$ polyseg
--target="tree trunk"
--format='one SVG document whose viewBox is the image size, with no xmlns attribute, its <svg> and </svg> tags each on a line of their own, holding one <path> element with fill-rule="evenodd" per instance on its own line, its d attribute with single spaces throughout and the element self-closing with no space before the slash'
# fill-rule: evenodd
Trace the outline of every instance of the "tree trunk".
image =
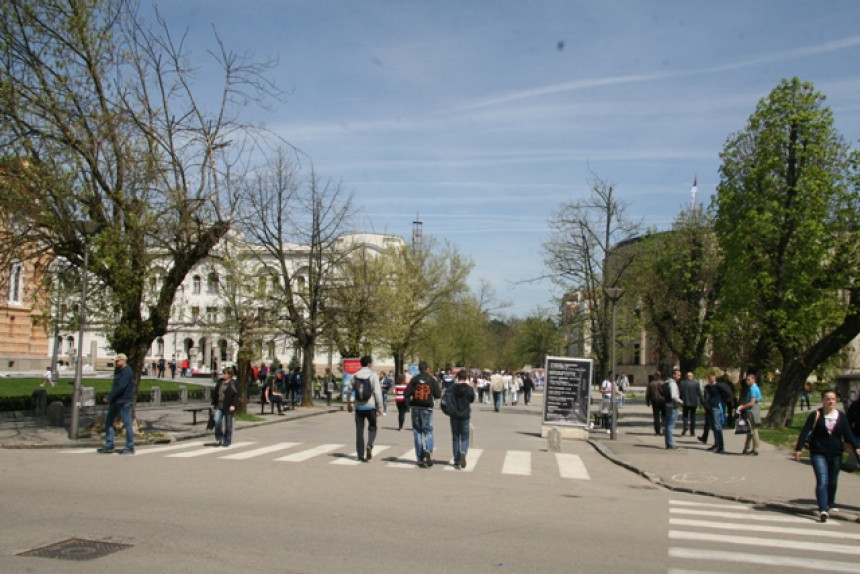
<svg viewBox="0 0 860 574">
<path fill-rule="evenodd" d="M 314 356 L 315 350 L 315 338 L 310 338 L 302 347 L 302 397 L 301 406 L 306 407 L 313 407 L 313 388 L 315 372 Z"/>
<path fill-rule="evenodd" d="M 783 427 L 790 423 L 794 413 L 795 404 L 805 382 L 816 367 L 850 343 L 860 332 L 860 288 L 852 288 L 850 292 L 850 303 L 848 312 L 842 323 L 825 335 L 803 355 L 784 362 L 784 369 L 774 394 L 774 398 L 765 421 L 766 426 Z"/>
</svg>

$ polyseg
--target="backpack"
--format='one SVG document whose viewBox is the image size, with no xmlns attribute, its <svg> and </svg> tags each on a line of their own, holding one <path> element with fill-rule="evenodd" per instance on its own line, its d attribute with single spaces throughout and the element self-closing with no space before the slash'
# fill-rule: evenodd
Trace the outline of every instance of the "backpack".
<svg viewBox="0 0 860 574">
<path fill-rule="evenodd" d="M 356 401 L 365 402 L 369 400 L 373 394 L 371 382 L 369 378 L 364 378 L 354 377 L 353 386 Z"/>
<path fill-rule="evenodd" d="M 443 413 L 450 417 L 455 415 L 457 410 L 455 399 L 453 392 L 449 390 L 445 392 L 440 402 L 440 406 Z"/>
<path fill-rule="evenodd" d="M 664 381 L 660 388 L 660 393 L 664 400 L 667 404 L 672 402 L 671 391 L 670 386 L 668 382 Z"/>
</svg>

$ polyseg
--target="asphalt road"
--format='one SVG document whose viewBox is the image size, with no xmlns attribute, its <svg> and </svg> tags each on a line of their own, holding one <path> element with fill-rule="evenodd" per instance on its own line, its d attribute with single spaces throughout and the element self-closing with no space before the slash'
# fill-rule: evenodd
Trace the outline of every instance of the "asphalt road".
<svg viewBox="0 0 860 574">
<path fill-rule="evenodd" d="M 754 559 L 769 545 L 757 538 L 754 547 L 726 536 L 736 528 L 700 525 L 708 521 L 782 528 L 784 518 L 800 542 L 810 540 L 809 530 L 848 536 L 836 545 L 858 547 L 860 526 L 849 523 L 816 525 L 811 520 L 758 511 L 738 505 L 666 491 L 604 459 L 585 442 L 565 441 L 561 458 L 546 450 L 546 440 L 539 437 L 539 407 L 511 408 L 495 414 L 488 405 L 478 405 L 473 420 L 476 430 L 467 471 L 455 471 L 448 463 L 451 451 L 447 417 L 436 411 L 437 444 L 432 469 L 415 467 L 411 431 L 396 431 L 396 413 L 381 418 L 374 459 L 365 465 L 355 461 L 353 418 L 345 412 L 238 431 L 231 449 L 209 447 L 196 440 L 167 446 L 140 447 L 136 456 L 99 455 L 90 450 L 0 450 L 0 514 L 0 572 L 339 572 L 578 572 L 769 571 Z M 73 538 L 127 544 L 125 549 L 92 560 L 82 561 L 22 556 L 24 552 Z M 716 561 L 688 557 L 719 549 L 730 558 Z M 777 565 L 780 573 L 811 570 L 799 563 Z M 799 547 L 796 560 L 809 559 L 810 552 Z M 774 555 L 789 556 L 793 551 L 780 548 Z M 792 532 L 766 535 L 785 540 Z M 744 561 L 731 562 L 731 553 Z"/>
</svg>

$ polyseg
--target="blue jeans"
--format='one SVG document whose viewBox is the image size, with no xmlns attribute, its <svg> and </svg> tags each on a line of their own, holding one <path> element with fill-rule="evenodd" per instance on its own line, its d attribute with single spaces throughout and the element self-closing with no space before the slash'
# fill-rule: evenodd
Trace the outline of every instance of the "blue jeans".
<svg viewBox="0 0 860 574">
<path fill-rule="evenodd" d="M 215 431 L 215 437 L 216 441 L 222 441 L 224 446 L 230 446 L 232 439 L 234 413 L 228 411 L 226 412 L 221 409 L 215 409 L 214 413 Z M 222 420 L 224 428 L 222 432 Z"/>
<path fill-rule="evenodd" d="M 502 396 L 502 392 L 500 391 L 492 391 L 494 406 L 494 410 L 498 412 L 500 409 Z"/>
<path fill-rule="evenodd" d="M 388 393 L 388 391 L 384 390 L 382 391 L 383 405 L 383 414 L 387 414 Z"/>
<path fill-rule="evenodd" d="M 724 440 L 721 422 L 720 423 L 721 415 L 720 417 L 721 412 L 719 407 L 711 407 L 708 411 L 708 415 L 704 435 L 706 443 L 707 441 L 708 424 L 713 432 L 715 439 L 715 444 L 718 450 L 724 450 Z"/>
<path fill-rule="evenodd" d="M 835 497 L 837 488 L 838 476 L 842 460 L 842 454 L 831 455 L 811 453 L 811 461 L 816 480 L 815 494 L 818 506 L 820 512 L 826 512 L 835 506 Z"/>
<path fill-rule="evenodd" d="M 450 422 L 453 445 L 453 456 L 455 465 L 459 463 L 461 454 L 465 456 L 468 452 L 470 432 L 469 430 L 470 422 L 469 418 L 450 417 Z"/>
<path fill-rule="evenodd" d="M 108 406 L 108 410 L 105 419 L 105 449 L 114 449 L 115 433 L 113 426 L 113 422 L 119 415 L 126 433 L 126 450 L 134 450 L 134 433 L 131 415 L 132 403 L 127 403 L 121 404 L 113 403 Z"/>
<path fill-rule="evenodd" d="M 666 447 L 675 447 L 673 432 L 678 416 L 678 409 L 673 405 L 667 404 L 665 410 L 665 419 L 664 438 Z"/>
<path fill-rule="evenodd" d="M 425 407 L 412 407 L 411 411 L 414 441 L 417 460 L 420 462 L 424 457 L 425 452 L 432 453 L 434 449 L 433 428 L 433 413 L 432 409 Z"/>
</svg>

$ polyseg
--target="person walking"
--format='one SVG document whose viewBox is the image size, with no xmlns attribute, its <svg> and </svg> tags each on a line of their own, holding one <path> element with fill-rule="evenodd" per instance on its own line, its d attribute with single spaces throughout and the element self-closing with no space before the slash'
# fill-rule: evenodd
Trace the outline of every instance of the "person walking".
<svg viewBox="0 0 860 574">
<path fill-rule="evenodd" d="M 742 454 L 756 456 L 758 455 L 759 443 L 759 439 L 758 426 L 761 421 L 761 415 L 760 404 L 762 397 L 761 391 L 756 383 L 756 375 L 752 373 L 748 373 L 745 380 L 747 386 L 740 404 L 737 409 L 738 415 L 743 417 L 749 424 L 750 428 L 750 432 L 746 437 L 745 443 Z"/>
<path fill-rule="evenodd" d="M 680 396 L 682 405 L 682 436 L 686 435 L 689 429 L 690 436 L 695 436 L 696 430 L 696 413 L 701 395 L 701 391 L 699 383 L 694 377 L 693 372 L 687 372 L 685 377 L 678 383 Z"/>
<path fill-rule="evenodd" d="M 464 368 L 456 374 L 456 381 L 446 392 L 446 396 L 443 400 L 447 401 L 448 407 L 448 414 L 450 422 L 453 446 L 453 457 L 455 469 L 466 469 L 466 457 L 468 452 L 470 433 L 470 424 L 471 404 L 475 399 L 475 391 L 469 383 L 467 373 Z M 447 397 L 449 392 L 451 396 Z"/>
<path fill-rule="evenodd" d="M 835 408 L 837 401 L 836 391 L 828 390 L 822 393 L 822 407 L 809 415 L 795 445 L 795 459 L 800 462 L 804 445 L 808 445 L 812 466 L 816 481 L 815 492 L 820 522 L 826 522 L 830 512 L 837 511 L 835 500 L 839 475 L 845 443 L 851 444 L 855 455 L 860 457 L 860 442 L 851 430 L 847 416 Z"/>
<path fill-rule="evenodd" d="M 661 390 L 663 383 L 657 375 L 653 374 L 649 376 L 648 384 L 646 388 L 645 397 L 646 406 L 650 406 L 652 410 L 654 433 L 656 435 L 661 435 L 665 417 L 665 410 L 666 402 L 662 394 Z"/>
<path fill-rule="evenodd" d="M 490 380 L 490 390 L 491 390 L 494 407 L 495 412 L 499 412 L 501 407 L 502 397 L 504 390 L 504 381 L 503 376 L 497 372 L 491 375 Z"/>
<path fill-rule="evenodd" d="M 238 391 L 233 374 L 233 369 L 228 367 L 223 370 L 221 376 L 214 389 L 210 408 L 213 412 L 215 425 L 214 429 L 216 442 L 215 446 L 229 447 L 232 441 L 233 431 L 233 419 L 238 398 Z"/>
<path fill-rule="evenodd" d="M 348 412 L 353 412 L 353 399 L 355 399 L 354 413 L 356 432 L 356 449 L 358 461 L 369 462 L 372 458 L 372 452 L 377 430 L 377 418 L 382 412 L 382 394 L 380 382 L 378 377 L 372 368 L 373 363 L 371 357 L 366 355 L 360 358 L 361 369 L 353 375 L 352 390 L 347 399 L 347 406 Z M 365 421 L 367 421 L 368 431 L 366 445 L 364 433 Z"/>
<path fill-rule="evenodd" d="M 387 416 L 387 410 L 388 396 L 390 392 L 393 387 L 394 383 L 390 371 L 387 375 L 384 371 L 380 371 L 381 381 L 382 393 L 382 406 L 383 416 Z"/>
<path fill-rule="evenodd" d="M 681 403 L 678 386 L 678 382 L 681 378 L 681 371 L 678 369 L 674 369 L 671 378 L 665 381 L 661 390 L 665 403 L 665 416 L 664 439 L 666 449 L 673 450 L 679 448 L 675 445 L 673 432 L 678 416 L 678 407 Z"/>
<path fill-rule="evenodd" d="M 134 454 L 135 450 L 134 443 L 134 433 L 131 414 L 134 397 L 134 375 L 132 369 L 127 363 L 127 357 L 124 353 L 120 353 L 115 356 L 115 371 L 111 391 L 102 401 L 108 404 L 108 408 L 105 418 L 105 445 L 97 450 L 100 454 L 114 453 L 115 433 L 113 423 L 116 418 L 120 416 L 126 435 L 126 441 L 125 448 L 118 454 Z"/>
<path fill-rule="evenodd" d="M 405 416 L 409 409 L 404 396 L 405 391 L 407 387 L 406 375 L 402 372 L 397 375 L 394 388 L 395 392 L 395 401 L 398 412 L 398 431 L 402 431 L 404 426 Z"/>
<path fill-rule="evenodd" d="M 40 387 L 44 387 L 48 385 L 53 388 L 55 385 L 51 368 L 49 364 L 43 374 L 43 378 Z"/>
<path fill-rule="evenodd" d="M 697 438 L 703 443 L 707 443 L 709 430 L 713 431 L 715 441 L 713 446 L 708 449 L 717 453 L 724 453 L 724 447 L 723 424 L 726 414 L 726 406 L 732 397 L 729 391 L 725 386 L 716 383 L 716 373 L 712 372 L 708 374 L 707 383 L 704 390 L 704 403 L 706 418 L 705 428 L 702 436 Z"/>
<path fill-rule="evenodd" d="M 810 382 L 806 381 L 803 386 L 800 397 L 800 409 L 802 412 L 805 402 L 806 406 L 806 410 L 810 410 L 810 396 L 812 388 Z"/>
<path fill-rule="evenodd" d="M 534 389 L 534 382 L 531 376 L 530 372 L 526 371 L 523 374 L 523 395 L 524 401 L 526 406 L 529 406 L 531 402 L 533 389 Z"/>
<path fill-rule="evenodd" d="M 324 392 L 326 400 L 326 406 L 329 407 L 331 406 L 332 396 L 334 389 L 334 378 L 330 368 L 326 366 L 325 372 L 323 386 L 324 384 Z"/>
<path fill-rule="evenodd" d="M 434 447 L 433 424 L 433 415 L 434 399 L 441 398 L 441 389 L 439 383 L 428 371 L 428 364 L 424 361 L 419 361 L 419 374 L 412 378 L 404 392 L 404 397 L 411 410 L 413 432 L 416 456 L 419 466 L 424 468 L 433 466 L 432 454 Z"/>
</svg>

